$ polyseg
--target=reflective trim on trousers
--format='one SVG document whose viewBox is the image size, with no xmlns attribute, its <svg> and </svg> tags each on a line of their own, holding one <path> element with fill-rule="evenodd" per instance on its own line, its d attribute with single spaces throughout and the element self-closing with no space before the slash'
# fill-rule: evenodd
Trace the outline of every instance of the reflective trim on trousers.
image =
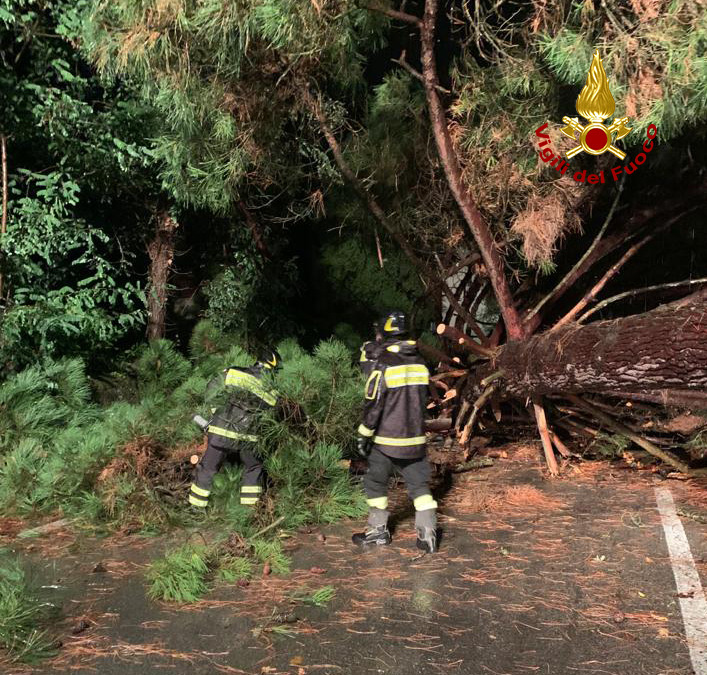
<svg viewBox="0 0 707 675">
<path fill-rule="evenodd" d="M 418 497 L 414 499 L 414 504 L 416 511 L 422 511 L 432 509 L 436 509 L 438 505 L 434 499 L 431 494 L 426 494 Z"/>
<path fill-rule="evenodd" d="M 195 484 L 191 484 L 191 492 L 195 495 L 201 497 L 208 498 L 210 494 L 210 490 L 202 488 Z"/>
<path fill-rule="evenodd" d="M 208 500 L 200 498 L 191 493 L 188 500 L 191 505 L 199 507 L 204 508 L 208 506 Z"/>
<path fill-rule="evenodd" d="M 375 508 L 383 510 L 387 509 L 388 503 L 388 497 L 386 496 L 381 497 L 371 498 L 367 499 L 367 505 L 371 508 Z"/>
</svg>

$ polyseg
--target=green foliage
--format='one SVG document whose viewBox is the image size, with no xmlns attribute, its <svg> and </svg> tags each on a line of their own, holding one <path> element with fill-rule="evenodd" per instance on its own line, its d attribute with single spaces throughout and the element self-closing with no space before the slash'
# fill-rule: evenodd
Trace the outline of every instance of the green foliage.
<svg viewBox="0 0 707 675">
<path fill-rule="evenodd" d="M 421 292 L 419 276 L 406 258 L 391 243 L 385 246 L 384 268 L 380 267 L 375 250 L 366 245 L 361 236 L 349 236 L 332 242 L 324 246 L 319 261 L 327 284 L 332 290 L 333 302 L 343 307 L 354 302 L 358 306 L 367 308 L 367 312 L 381 312 L 394 306 L 408 312 L 412 309 Z"/>
<path fill-rule="evenodd" d="M 210 552 L 207 547 L 187 544 L 167 554 L 164 558 L 156 560 L 151 563 L 147 573 L 147 578 L 149 583 L 148 594 L 150 598 L 178 603 L 195 602 L 205 593 L 208 587 L 206 579 L 210 564 L 209 558 Z"/>
<path fill-rule="evenodd" d="M 254 358 L 206 323 L 192 345 L 210 343 L 199 360 L 187 360 L 167 341 L 155 341 L 135 353 L 131 368 L 140 397 L 133 402 L 119 400 L 101 408 L 91 403 L 86 375 L 81 361 L 72 360 L 36 365 L 0 383 L 0 511 L 7 513 L 29 513 L 62 510 L 64 514 L 104 528 L 129 527 L 149 534 L 176 524 L 190 525 L 193 519 L 187 510 L 186 500 L 191 468 L 182 449 L 201 441 L 201 433 L 190 420 L 195 411 L 205 414 L 219 391 L 219 376 L 226 365 L 252 365 Z M 340 459 L 351 442 L 360 404 L 361 376 L 352 364 L 351 353 L 340 341 L 324 341 L 309 355 L 292 339 L 277 345 L 285 364 L 273 383 L 283 394 L 285 416 L 272 415 L 264 419 L 260 445 L 271 485 L 265 499 L 273 505 L 257 513 L 239 504 L 240 466 L 226 465 L 215 478 L 206 521 L 216 530 L 239 533 L 245 538 L 284 515 L 281 527 L 289 528 L 308 523 L 325 523 L 365 513 L 365 502 L 359 487 L 352 483 Z M 170 557 L 150 576 L 155 596 L 184 602 L 203 593 L 215 574 L 224 579 L 237 574 L 236 566 L 220 573 L 222 561 L 228 568 L 228 554 L 217 548 L 210 552 L 189 550 Z M 286 573 L 290 563 L 277 539 L 253 541 L 253 559 L 269 563 L 276 573 Z M 216 375 L 213 395 L 207 390 Z M 164 585 L 156 578 L 164 573 Z"/>
<path fill-rule="evenodd" d="M 156 142 L 155 153 L 162 167 L 161 178 L 178 201 L 226 214 L 239 200 L 243 189 L 265 189 L 274 184 L 281 193 L 294 189 L 305 173 L 297 160 L 299 140 L 291 131 L 297 129 L 298 103 L 294 98 L 301 90 L 297 77 L 316 71 L 333 78 L 345 89 L 355 89 L 362 83 L 362 47 L 375 47 L 386 21 L 376 14 L 356 7 L 354 2 L 337 3 L 337 7 L 289 0 L 248 0 L 235 5 L 210 0 L 196 4 L 175 2 L 155 7 L 125 1 L 95 4 L 84 38 L 86 47 L 103 73 L 127 75 L 140 83 L 145 97 L 163 113 L 165 124 Z"/>
<path fill-rule="evenodd" d="M 4 653 L 12 662 L 35 663 L 54 654 L 56 650 L 54 642 L 48 635 L 45 628 L 48 623 L 52 613 L 45 603 L 41 603 L 18 559 L 0 551 L 0 653 Z"/>
<path fill-rule="evenodd" d="M 277 539 L 261 539 L 259 538 L 252 541 L 252 548 L 254 557 L 261 562 L 269 564 L 273 573 L 283 575 L 289 574 L 291 569 L 291 560 L 283 551 L 282 545 Z"/>
<path fill-rule="evenodd" d="M 4 276 L 6 294 L 0 326 L 0 360 L 19 368 L 42 357 L 106 352 L 145 323 L 143 288 L 134 277 L 135 243 L 141 243 L 136 218 L 139 209 L 125 209 L 126 194 L 135 200 L 151 183 L 151 156 L 143 135 L 151 125 L 151 111 L 136 101 L 129 87 L 107 93 L 74 50 L 79 15 L 87 2 L 4 0 L 0 6 L 0 59 L 5 66 L 0 73 L 0 87 L 3 92 L 3 133 L 7 139 L 9 177 L 8 230 L 0 239 L 0 249 L 13 253 L 3 257 L 0 269 Z"/>
<path fill-rule="evenodd" d="M 292 594 L 292 598 L 294 601 L 319 607 L 324 607 L 336 596 L 336 589 L 332 586 L 328 585 L 311 592 L 300 590 Z"/>
<path fill-rule="evenodd" d="M 592 452 L 602 458 L 611 459 L 620 458 L 625 450 L 631 445 L 631 440 L 624 436 L 613 434 L 608 434 L 600 433 L 589 447 Z"/>
<path fill-rule="evenodd" d="M 152 392 L 166 392 L 174 389 L 186 379 L 193 368 L 188 360 L 179 354 L 176 350 L 173 343 L 164 339 L 152 341 L 143 349 L 135 364 L 136 375 L 142 389 L 143 395 Z"/>
<path fill-rule="evenodd" d="M 218 570 L 218 580 L 228 583 L 233 583 L 243 580 L 247 580 L 252 576 L 253 568 L 253 563 L 251 559 L 243 556 L 236 556 L 232 557 L 225 557 L 220 560 Z"/>
</svg>

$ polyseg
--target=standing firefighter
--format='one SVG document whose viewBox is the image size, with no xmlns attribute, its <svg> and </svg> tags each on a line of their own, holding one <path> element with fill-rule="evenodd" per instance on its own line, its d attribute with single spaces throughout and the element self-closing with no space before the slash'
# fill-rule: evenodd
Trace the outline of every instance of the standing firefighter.
<svg viewBox="0 0 707 675">
<path fill-rule="evenodd" d="M 254 454 L 253 449 L 258 437 L 256 433 L 260 414 L 265 410 L 273 408 L 277 403 L 277 395 L 264 380 L 264 374 L 274 372 L 280 365 L 279 355 L 273 351 L 268 351 L 250 368 L 231 367 L 224 370 L 223 382 L 225 386 L 227 398 L 226 402 L 214 411 L 214 415 L 207 428 L 208 441 L 207 450 L 196 467 L 195 478 L 190 490 L 189 501 L 194 507 L 203 508 L 207 506 L 213 480 L 226 458 L 231 454 L 243 464 L 244 471 L 240 491 L 240 504 L 255 506 L 264 490 L 264 471 L 262 461 Z"/>
<path fill-rule="evenodd" d="M 363 344 L 360 350 L 359 366 L 362 372 L 366 377 L 370 376 L 376 361 L 382 350 L 383 336 L 379 327 L 379 322 L 374 322 L 373 327 L 375 337 L 373 341 L 368 341 Z"/>
<path fill-rule="evenodd" d="M 429 489 L 430 467 L 426 454 L 424 426 L 429 372 L 417 350 L 415 341 L 404 339 L 408 333 L 405 313 L 395 311 L 383 318 L 380 325 L 384 340 L 380 353 L 366 383 L 363 421 L 358 430 L 358 451 L 363 456 L 368 456 L 369 469 L 364 478 L 369 514 L 367 531 L 353 535 L 353 542 L 359 545 L 388 545 L 391 539 L 387 524 L 389 515 L 387 494 L 389 477 L 395 472 L 402 474 L 416 510 L 417 547 L 428 552 L 435 552 L 437 548 L 436 517 L 436 503 Z"/>
</svg>

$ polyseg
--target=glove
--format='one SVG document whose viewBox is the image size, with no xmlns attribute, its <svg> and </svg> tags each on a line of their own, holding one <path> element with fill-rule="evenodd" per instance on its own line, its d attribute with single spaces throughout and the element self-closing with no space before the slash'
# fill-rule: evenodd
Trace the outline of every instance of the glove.
<svg viewBox="0 0 707 675">
<path fill-rule="evenodd" d="M 366 459 L 370 455 L 371 449 L 371 440 L 370 438 L 359 435 L 356 442 L 357 444 L 357 452 L 362 458 Z"/>
</svg>

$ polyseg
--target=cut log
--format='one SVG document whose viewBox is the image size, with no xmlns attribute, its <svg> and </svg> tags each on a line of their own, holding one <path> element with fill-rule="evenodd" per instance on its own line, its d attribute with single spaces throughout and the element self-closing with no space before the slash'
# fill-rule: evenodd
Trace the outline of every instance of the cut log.
<svg viewBox="0 0 707 675">
<path fill-rule="evenodd" d="M 580 327 L 573 325 L 548 333 L 540 334 L 524 341 L 512 341 L 500 348 L 497 356 L 478 370 L 476 382 L 500 371 L 504 373 L 494 382 L 498 395 L 523 398 L 540 395 L 590 392 L 642 396 L 649 392 L 663 392 L 667 400 L 671 391 L 702 393 L 707 389 L 707 299 L 698 296 L 661 307 L 646 313 Z M 467 397 L 476 397 L 481 387 L 468 388 Z"/>
<path fill-rule="evenodd" d="M 437 327 L 436 331 L 438 335 L 448 338 L 468 350 L 485 357 L 490 357 L 494 354 L 494 350 L 487 348 L 473 340 L 473 339 L 456 328 L 443 323 L 440 323 Z"/>
</svg>

